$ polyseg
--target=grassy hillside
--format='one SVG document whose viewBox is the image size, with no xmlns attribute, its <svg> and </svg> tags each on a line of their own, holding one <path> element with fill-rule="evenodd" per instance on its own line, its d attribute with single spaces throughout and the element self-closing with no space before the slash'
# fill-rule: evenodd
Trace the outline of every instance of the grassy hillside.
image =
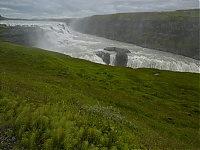
<svg viewBox="0 0 200 150">
<path fill-rule="evenodd" d="M 29 48 L 7 43 L 0 42 L 0 47 L 0 148 L 5 149 L 64 149 L 104 149 L 120 149 L 125 150 L 137 148 L 144 149 L 199 149 L 199 81 L 200 75 L 193 73 L 184 73 L 158 70 L 154 69 L 135 69 L 120 67 L 115 67 L 102 65 L 83 60 L 72 58 L 68 56 L 35 48 Z"/>
<path fill-rule="evenodd" d="M 196 59 L 200 59 L 199 56 L 199 9 L 195 9 L 193 10 L 187 10 L 168 12 L 155 12 L 133 13 L 124 13 L 108 15 L 98 15 L 77 20 L 72 23 L 72 26 L 74 29 L 84 33 L 91 34 L 107 38 L 124 42 L 135 44 L 140 46 L 178 54 Z"/>
</svg>

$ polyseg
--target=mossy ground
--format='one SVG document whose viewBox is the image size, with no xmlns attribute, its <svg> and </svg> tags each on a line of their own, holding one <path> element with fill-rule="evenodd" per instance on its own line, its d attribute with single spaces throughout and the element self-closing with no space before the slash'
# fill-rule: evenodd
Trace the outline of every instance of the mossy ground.
<svg viewBox="0 0 200 150">
<path fill-rule="evenodd" d="M 166 21 L 179 20 L 191 18 L 191 19 L 195 19 L 199 17 L 199 9 L 193 9 L 189 10 L 180 10 L 176 11 L 162 12 L 142 12 L 126 13 L 122 13 L 107 15 L 95 15 L 90 18 L 95 18 L 97 20 L 103 21 L 107 21 L 111 19 L 113 20 L 117 19 L 118 20 L 132 20 L 130 21 L 137 20 L 151 20 L 162 21 L 162 20 Z"/>
<path fill-rule="evenodd" d="M 0 131 L 4 132 L 8 138 L 14 136 L 17 142 L 12 144 L 13 149 L 114 149 L 132 149 L 136 148 L 145 149 L 199 149 L 199 83 L 200 75 L 193 73 L 184 73 L 151 69 L 134 69 L 122 67 L 115 67 L 102 65 L 83 60 L 72 58 L 68 56 L 35 48 L 29 48 L 7 43 L 0 43 Z M 6 147 L 7 142 L 2 142 L 0 147 Z"/>
</svg>

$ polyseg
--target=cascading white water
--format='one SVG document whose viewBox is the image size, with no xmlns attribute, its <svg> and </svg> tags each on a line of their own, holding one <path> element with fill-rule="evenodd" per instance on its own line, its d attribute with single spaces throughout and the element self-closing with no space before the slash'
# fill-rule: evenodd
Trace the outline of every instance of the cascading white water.
<svg viewBox="0 0 200 150">
<path fill-rule="evenodd" d="M 146 57 L 136 57 L 138 58 L 130 57 L 129 55 L 128 60 L 127 67 L 138 68 L 155 68 L 163 70 L 168 70 L 184 72 L 199 72 L 199 68 L 198 65 L 193 62 L 187 63 L 183 63 L 185 62 L 175 60 L 167 61 L 156 59 L 150 59 Z"/>
<path fill-rule="evenodd" d="M 44 34 L 45 39 L 51 43 L 50 45 L 44 42 L 42 39 L 38 41 L 37 47 L 49 50 L 58 52 L 69 55 L 73 57 L 89 60 L 98 63 L 105 64 L 101 58 L 95 54 L 100 51 L 105 52 L 104 49 L 106 47 L 117 47 L 129 49 L 131 53 L 128 53 L 128 61 L 127 66 L 134 68 L 155 68 L 163 70 L 168 70 L 184 72 L 195 72 L 199 73 L 199 61 L 189 58 L 182 56 L 150 49 L 140 47 L 135 45 L 106 39 L 90 35 L 88 35 L 76 32 L 70 29 L 65 23 L 61 22 L 55 22 L 33 21 L 19 21 L 10 20 L 6 21 L 0 21 L 0 24 L 5 24 L 11 26 L 21 25 L 26 26 L 35 26 L 39 27 L 43 29 L 45 36 Z M 114 52 L 106 52 L 110 54 L 110 65 L 114 65 L 115 61 L 116 53 Z"/>
<path fill-rule="evenodd" d="M 115 62 L 116 54 L 112 54 L 114 53 L 110 54 L 110 65 L 114 66 L 115 64 Z"/>
</svg>

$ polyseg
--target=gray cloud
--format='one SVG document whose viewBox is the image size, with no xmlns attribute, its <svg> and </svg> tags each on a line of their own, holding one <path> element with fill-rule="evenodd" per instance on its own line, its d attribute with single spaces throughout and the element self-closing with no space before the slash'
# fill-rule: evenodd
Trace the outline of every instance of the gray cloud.
<svg viewBox="0 0 200 150">
<path fill-rule="evenodd" d="M 138 12 L 161 11 L 167 11 L 184 9 L 188 9 L 199 8 L 199 0 L 99 0 L 101 1 L 93 0 L 1 0 L 0 5 L 0 14 L 7 17 L 28 18 L 48 18 L 52 17 L 57 18 L 82 17 L 94 15 L 99 14 L 107 14 L 125 12 Z"/>
</svg>

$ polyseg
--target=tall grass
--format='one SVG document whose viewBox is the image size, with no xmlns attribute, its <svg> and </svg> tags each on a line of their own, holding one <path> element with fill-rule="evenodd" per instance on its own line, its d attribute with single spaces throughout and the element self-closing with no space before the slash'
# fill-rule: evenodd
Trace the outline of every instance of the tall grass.
<svg viewBox="0 0 200 150">
<path fill-rule="evenodd" d="M 0 140 L 1 138 L 0 148 L 15 149 L 86 149 L 123 149 L 199 149 L 199 144 L 198 140 L 199 134 L 199 74 L 189 73 L 182 73 L 152 69 L 132 69 L 128 68 L 107 66 L 96 64 L 83 60 L 75 59 L 61 54 L 44 51 L 39 49 L 23 47 L 7 43 L 0 43 L 0 133 Z M 159 72 L 159 76 L 153 75 Z"/>
</svg>

